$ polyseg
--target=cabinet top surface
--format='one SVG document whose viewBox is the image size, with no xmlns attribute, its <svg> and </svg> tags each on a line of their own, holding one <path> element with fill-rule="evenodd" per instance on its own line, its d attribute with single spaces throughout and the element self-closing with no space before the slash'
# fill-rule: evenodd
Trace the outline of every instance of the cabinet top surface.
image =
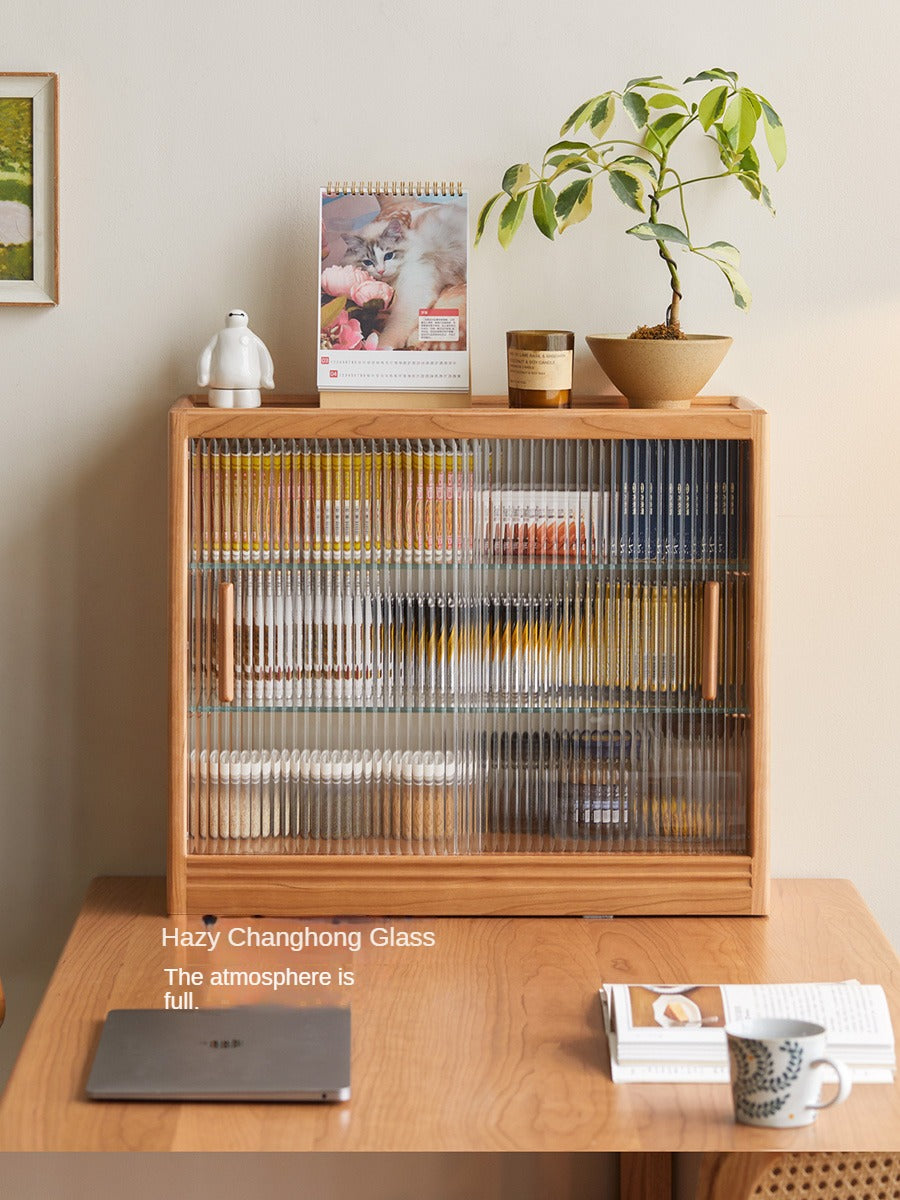
<svg viewBox="0 0 900 1200">
<path fill-rule="evenodd" d="M 900 1144 L 900 1083 L 857 1085 L 848 1103 L 801 1130 L 760 1130 L 734 1125 L 728 1085 L 612 1084 L 597 994 L 602 982 L 782 982 L 855 978 L 884 985 L 896 1029 L 900 1018 L 900 963 L 852 885 L 834 880 L 775 880 L 769 918 L 584 918 L 225 919 L 214 926 L 223 935 L 216 949 L 163 947 L 161 931 L 205 929 L 202 918 L 165 917 L 163 880 L 125 878 L 95 880 L 0 1104 L 0 1150 L 353 1150 L 580 1151 L 879 1150 Z M 332 971 L 333 983 L 280 993 L 275 1001 L 303 1004 L 350 1003 L 353 1011 L 352 1100 L 342 1105 L 219 1105 L 90 1103 L 83 1090 L 102 1020 L 109 1009 L 165 1006 L 169 968 L 203 972 L 205 983 L 193 989 L 199 1007 L 271 1002 L 273 994 L 244 985 L 209 987 L 211 971 L 284 969 Z M 228 930 L 298 930 L 360 930 L 361 949 L 225 949 Z M 396 932 L 434 934 L 433 946 L 398 945 Z M 376 928 L 394 929 L 394 945 L 374 945 L 369 934 Z M 353 971 L 353 985 L 337 983 L 338 971 Z"/>
<path fill-rule="evenodd" d="M 431 411 L 462 413 L 487 410 L 515 411 L 516 415 L 542 413 L 549 419 L 571 411 L 626 412 L 631 414 L 647 410 L 630 409 L 621 395 L 574 396 L 572 409 L 510 409 L 508 397 L 503 395 L 473 395 L 471 409 L 401 410 L 406 412 Z M 236 412 L 250 417 L 262 411 L 294 409 L 304 411 L 315 410 L 325 413 L 342 410 L 319 409 L 318 394 L 285 394 L 274 393 L 265 395 L 260 408 L 243 410 L 211 409 L 205 395 L 192 394 L 181 397 L 173 408 L 194 411 L 207 411 L 230 415 Z M 709 395 L 696 397 L 688 410 L 672 410 L 689 413 L 739 411 L 762 411 L 752 401 L 740 396 Z M 389 404 L 380 409 L 360 409 L 355 411 L 402 411 L 398 409 L 392 410 Z M 653 410 L 658 417 L 661 410 Z"/>
<path fill-rule="evenodd" d="M 621 396 L 576 397 L 573 407 L 566 409 L 510 409 L 506 396 L 474 396 L 470 407 L 443 409 L 320 409 L 317 395 L 268 395 L 259 408 L 243 410 L 211 408 L 204 396 L 183 396 L 170 410 L 173 431 L 178 435 L 234 437 L 249 436 L 397 437 L 596 438 L 608 437 L 751 438 L 758 436 L 765 412 L 744 397 L 718 396 L 699 397 L 688 410 L 672 411 L 628 408 Z"/>
</svg>

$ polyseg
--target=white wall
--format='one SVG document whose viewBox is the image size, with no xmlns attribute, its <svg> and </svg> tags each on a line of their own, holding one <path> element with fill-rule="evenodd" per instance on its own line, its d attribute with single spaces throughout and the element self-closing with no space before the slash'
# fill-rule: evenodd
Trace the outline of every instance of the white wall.
<svg viewBox="0 0 900 1200">
<path fill-rule="evenodd" d="M 890 116 L 899 18 L 893 0 L 712 6 L 695 0 L 633 7 L 576 0 L 555 8 L 535 0 L 431 6 L 409 0 L 330 6 L 293 1 L 158 0 L 151 6 L 39 0 L 14 6 L 4 19 L 0 70 L 58 70 L 61 82 L 61 305 L 50 311 L 0 310 L 0 395 L 3 405 L 0 601 L 0 971 L 9 984 L 11 1015 L 0 1048 L 8 1061 L 91 875 L 163 871 L 165 824 L 165 413 L 176 395 L 192 388 L 196 356 L 231 304 L 243 305 L 274 354 L 279 391 L 313 391 L 317 186 L 331 178 L 462 177 L 477 203 L 492 193 L 508 163 L 539 155 L 576 102 L 645 71 L 679 79 L 710 65 L 734 67 L 781 110 L 789 136 L 789 164 L 772 184 L 779 212 L 774 221 L 739 190 L 710 192 L 696 218 L 710 235 L 738 243 L 757 302 L 749 315 L 738 314 L 711 268 L 686 269 L 685 323 L 691 330 L 733 333 L 736 342 L 712 387 L 749 394 L 772 412 L 771 567 L 772 824 L 775 874 L 849 876 L 899 944 L 895 861 L 899 844 L 894 684 L 900 674 L 897 622 L 898 418 L 893 379 L 900 308 L 893 210 L 900 179 Z M 472 257 L 474 387 L 485 393 L 505 387 L 504 330 L 524 326 L 572 327 L 581 335 L 659 319 L 665 296 L 654 250 L 621 236 L 630 214 L 601 195 L 604 212 L 551 245 L 526 228 L 508 253 L 486 243 Z M 602 378 L 583 349 L 577 361 L 577 390 L 600 390 Z"/>
</svg>

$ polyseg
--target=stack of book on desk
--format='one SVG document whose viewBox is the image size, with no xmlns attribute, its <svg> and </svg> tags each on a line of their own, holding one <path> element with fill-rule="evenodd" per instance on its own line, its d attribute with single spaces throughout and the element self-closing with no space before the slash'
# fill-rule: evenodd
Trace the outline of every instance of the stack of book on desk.
<svg viewBox="0 0 900 1200">
<path fill-rule="evenodd" d="M 604 985 L 599 992 L 608 1039 L 613 1082 L 728 1082 L 729 1073 L 725 1026 L 743 1019 L 773 1017 L 807 1020 L 826 1028 L 828 1050 L 850 1068 L 854 1082 L 892 1082 L 896 1065 L 894 1037 L 885 994 L 881 987 L 851 981 L 839 983 L 813 983 L 761 985 Z"/>
</svg>

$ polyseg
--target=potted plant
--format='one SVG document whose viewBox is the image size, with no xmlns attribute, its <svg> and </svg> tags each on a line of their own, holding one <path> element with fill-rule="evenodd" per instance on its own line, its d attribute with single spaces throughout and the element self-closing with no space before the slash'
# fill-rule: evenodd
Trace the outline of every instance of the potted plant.
<svg viewBox="0 0 900 1200">
<path fill-rule="evenodd" d="M 509 246 L 529 207 L 538 230 L 551 240 L 591 214 L 595 179 L 604 174 L 615 196 L 629 208 L 647 217 L 627 230 L 629 235 L 655 244 L 666 273 L 669 297 L 664 322 L 636 329 L 633 334 L 586 338 L 594 356 L 612 381 L 634 405 L 646 407 L 685 407 L 707 382 L 731 345 L 731 338 L 683 333 L 680 322 L 682 289 L 675 252 L 686 252 L 705 258 L 724 275 L 738 308 L 750 308 L 750 292 L 740 270 L 740 252 L 731 242 L 699 240 L 688 219 L 688 201 L 695 187 L 731 177 L 774 214 L 770 192 L 762 180 L 757 145 L 763 135 L 777 170 L 786 159 L 786 139 L 780 116 L 763 96 L 741 85 L 736 73 L 714 68 L 687 79 L 682 87 L 667 85 L 659 75 L 631 79 L 622 91 L 606 91 L 582 103 L 561 126 L 559 139 L 546 149 L 539 171 L 526 162 L 513 165 L 503 174 L 502 190 L 488 200 L 479 214 L 475 242 L 479 243 L 491 213 L 499 203 L 498 236 L 503 247 Z M 707 171 L 685 177 L 685 169 L 676 166 L 675 153 L 692 131 L 709 140 L 719 160 Z M 621 137 L 610 132 L 621 108 L 633 125 Z M 685 88 L 704 87 L 697 100 Z"/>
</svg>

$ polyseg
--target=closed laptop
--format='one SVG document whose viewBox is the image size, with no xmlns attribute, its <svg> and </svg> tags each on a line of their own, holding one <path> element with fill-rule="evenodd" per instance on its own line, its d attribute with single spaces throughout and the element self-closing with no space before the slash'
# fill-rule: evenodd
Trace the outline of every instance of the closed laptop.
<svg viewBox="0 0 900 1200">
<path fill-rule="evenodd" d="M 111 1010 L 107 1016 L 86 1089 L 92 1099 L 251 1101 L 343 1101 L 350 1097 L 350 1008 L 330 1007 L 291 1008 L 274 1006 L 248 1006 L 223 1009 L 187 1010 Z"/>
</svg>

